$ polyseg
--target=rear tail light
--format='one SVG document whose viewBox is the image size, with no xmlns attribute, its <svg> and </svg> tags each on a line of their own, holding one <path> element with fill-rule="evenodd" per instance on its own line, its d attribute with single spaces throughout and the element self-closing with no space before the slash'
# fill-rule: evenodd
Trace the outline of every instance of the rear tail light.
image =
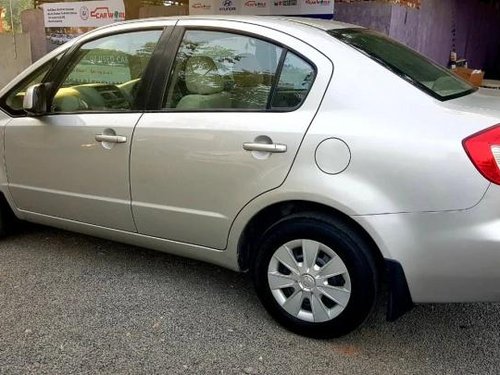
<svg viewBox="0 0 500 375">
<path fill-rule="evenodd" d="M 500 124 L 499 124 L 472 135 L 462 141 L 463 145 L 469 157 L 474 165 L 485 178 L 494 183 L 500 185 Z"/>
</svg>

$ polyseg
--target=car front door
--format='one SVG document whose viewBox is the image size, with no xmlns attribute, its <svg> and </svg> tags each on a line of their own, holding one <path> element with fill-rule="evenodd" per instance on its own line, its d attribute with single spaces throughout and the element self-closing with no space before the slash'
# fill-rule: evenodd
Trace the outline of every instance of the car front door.
<svg viewBox="0 0 500 375">
<path fill-rule="evenodd" d="M 139 233 L 167 239 L 221 249 L 225 248 L 231 223 L 245 204 L 260 194 L 277 187 L 284 181 L 304 136 L 318 109 L 332 73 L 332 63 L 315 49 L 293 37 L 271 29 L 249 24 L 221 21 L 180 20 L 173 34 L 170 50 L 166 51 L 165 62 L 177 51 L 171 66 L 167 88 L 159 110 L 151 111 L 143 116 L 136 127 L 131 155 L 131 181 L 133 213 Z"/>
<path fill-rule="evenodd" d="M 81 44 L 55 68 L 57 74 L 50 73 L 49 78 L 57 87 L 48 113 L 40 117 L 20 116 L 15 118 L 6 126 L 5 151 L 9 189 L 17 207 L 27 215 L 42 215 L 128 231 L 135 231 L 130 205 L 129 166 L 129 156 L 133 130 L 143 111 L 137 107 L 137 96 L 151 57 L 164 28 L 153 28 L 99 36 Z"/>
</svg>

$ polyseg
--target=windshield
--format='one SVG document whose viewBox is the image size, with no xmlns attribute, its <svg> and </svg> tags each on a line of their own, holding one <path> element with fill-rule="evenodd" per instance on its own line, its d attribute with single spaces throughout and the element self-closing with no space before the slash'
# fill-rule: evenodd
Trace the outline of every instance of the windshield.
<svg viewBox="0 0 500 375">
<path fill-rule="evenodd" d="M 362 52 L 386 67 L 414 85 L 436 98 L 443 101 L 466 95 L 476 90 L 473 86 L 458 77 L 450 71 L 440 66 L 409 48 L 383 35 L 373 31 L 365 29 L 338 29 L 327 31 L 330 35 L 355 48 Z"/>
</svg>

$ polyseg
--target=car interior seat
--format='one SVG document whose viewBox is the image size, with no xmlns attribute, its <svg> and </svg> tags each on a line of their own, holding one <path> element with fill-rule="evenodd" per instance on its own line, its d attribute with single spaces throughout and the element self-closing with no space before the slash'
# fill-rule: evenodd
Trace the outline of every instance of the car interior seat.
<svg viewBox="0 0 500 375">
<path fill-rule="evenodd" d="M 224 81 L 218 70 L 217 66 L 212 58 L 205 56 L 192 56 L 187 60 L 185 68 L 185 83 L 189 94 L 181 98 L 176 107 L 179 109 L 209 109 L 228 108 L 230 101 L 230 94 L 224 90 Z"/>
</svg>

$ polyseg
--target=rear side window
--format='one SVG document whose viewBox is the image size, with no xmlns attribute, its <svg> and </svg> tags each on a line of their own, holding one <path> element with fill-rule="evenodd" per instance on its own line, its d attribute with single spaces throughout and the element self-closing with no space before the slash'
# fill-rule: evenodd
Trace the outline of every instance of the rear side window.
<svg viewBox="0 0 500 375">
<path fill-rule="evenodd" d="M 272 108 L 296 108 L 304 101 L 311 87 L 314 80 L 315 72 L 311 65 L 296 55 L 290 52 L 288 52 L 284 61 L 280 77 L 275 90 L 272 100 Z"/>
<path fill-rule="evenodd" d="M 185 32 L 176 57 L 166 93 L 164 99 L 163 108 L 182 111 L 208 111 L 212 110 L 237 111 L 253 110 L 257 111 L 293 109 L 300 105 L 307 95 L 315 75 L 311 65 L 298 56 L 275 44 L 248 35 L 206 30 L 189 30 Z"/>
<path fill-rule="evenodd" d="M 364 53 L 394 72 L 403 78 L 427 93 L 440 100 L 447 100 L 466 95 L 475 91 L 474 87 L 465 81 L 459 78 L 451 72 L 426 58 L 420 54 L 405 46 L 391 39 L 373 31 L 365 29 L 339 29 L 327 31 L 329 34 Z"/>
</svg>

